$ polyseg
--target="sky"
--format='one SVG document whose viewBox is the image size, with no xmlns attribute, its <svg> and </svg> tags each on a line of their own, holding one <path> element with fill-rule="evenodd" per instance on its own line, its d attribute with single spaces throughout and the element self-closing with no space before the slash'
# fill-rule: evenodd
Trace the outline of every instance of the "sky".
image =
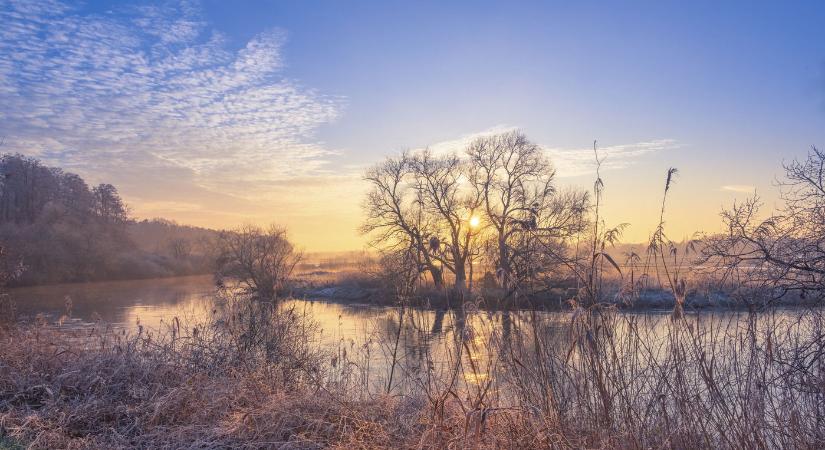
<svg viewBox="0 0 825 450">
<path fill-rule="evenodd" d="M 137 218 L 164 217 L 188 224 L 217 228 L 278 222 L 305 251 L 360 250 L 366 240 L 358 233 L 366 184 L 361 179 L 364 170 L 387 156 L 427 146 L 451 152 L 477 136 L 518 128 L 545 149 L 558 170 L 558 185 L 589 188 L 593 181 L 592 143 L 596 139 L 604 155 L 605 217 L 608 224 L 629 223 L 624 241 L 645 242 L 656 223 L 667 168 L 679 168 L 666 219 L 670 236 L 676 238 L 720 230 L 719 210 L 758 192 L 770 210 L 778 201 L 774 184 L 783 162 L 804 156 L 812 144 L 825 148 L 825 2 L 595 2 L 327 1 L 77 2 L 0 0 L 0 151 L 25 153 L 79 174 L 92 183 L 115 183 Z"/>
</svg>

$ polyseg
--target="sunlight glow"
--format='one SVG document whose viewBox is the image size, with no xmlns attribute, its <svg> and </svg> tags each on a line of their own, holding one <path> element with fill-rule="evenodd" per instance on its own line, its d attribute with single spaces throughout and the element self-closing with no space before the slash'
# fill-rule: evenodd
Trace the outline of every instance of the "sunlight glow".
<svg viewBox="0 0 825 450">
<path fill-rule="evenodd" d="M 469 220 L 469 224 L 471 228 L 475 229 L 479 227 L 480 225 L 480 218 L 477 216 L 472 216 Z"/>
</svg>

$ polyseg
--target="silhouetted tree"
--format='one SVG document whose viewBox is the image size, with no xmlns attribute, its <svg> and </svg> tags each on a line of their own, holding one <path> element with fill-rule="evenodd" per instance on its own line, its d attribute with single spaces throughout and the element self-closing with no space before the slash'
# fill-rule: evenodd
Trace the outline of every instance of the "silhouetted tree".
<svg viewBox="0 0 825 450">
<path fill-rule="evenodd" d="M 120 196 L 116 188 L 110 184 L 100 184 L 93 189 L 95 201 L 94 211 L 97 216 L 106 222 L 115 223 L 120 223 L 125 222 L 128 218 L 127 209 Z"/>
<path fill-rule="evenodd" d="M 91 191 L 85 181 L 78 175 L 71 173 L 66 173 L 59 179 L 59 191 L 58 198 L 59 202 L 65 206 L 69 213 L 79 216 L 88 216 L 92 214 L 96 204 L 95 194 Z"/>
<path fill-rule="evenodd" d="M 475 250 L 480 223 L 472 220 L 480 206 L 481 200 L 479 193 L 462 186 L 462 181 L 465 177 L 466 165 L 457 155 L 435 156 L 428 149 L 413 158 L 412 165 L 416 191 L 426 213 L 439 233 L 443 233 L 443 239 L 437 235 L 432 235 L 441 242 L 439 246 L 431 245 L 430 254 L 454 275 L 454 292 L 463 295 L 467 288 L 467 275 L 468 265 Z"/>
<path fill-rule="evenodd" d="M 39 160 L 21 155 L 4 155 L 0 161 L 0 169 L 2 173 L 2 192 L 0 196 L 0 221 L 4 222 L 25 223 L 33 223 L 48 202 L 58 197 L 61 176 L 62 172 L 58 169 L 50 169 L 40 164 Z"/>
<path fill-rule="evenodd" d="M 481 198 L 485 217 L 491 231 L 494 250 L 493 260 L 502 285 L 506 286 L 536 275 L 543 268 L 539 259 L 542 249 L 553 247 L 557 252 L 561 242 L 582 231 L 586 225 L 582 218 L 588 202 L 587 193 L 582 191 L 569 191 L 558 193 L 554 183 L 555 171 L 541 147 L 529 141 L 519 130 L 496 135 L 479 138 L 470 144 L 466 150 L 469 160 L 469 179 L 473 188 Z"/>
<path fill-rule="evenodd" d="M 429 272 L 438 288 L 443 282 L 442 269 L 454 275 L 454 292 L 463 293 L 472 274 L 473 262 L 480 257 L 484 242 L 494 249 L 491 257 L 503 284 L 510 285 L 531 279 L 559 264 L 557 258 L 571 239 L 587 227 L 588 194 L 578 191 L 557 192 L 553 184 L 554 171 L 541 148 L 527 140 L 522 133 L 512 132 L 476 140 L 466 148 L 466 158 L 455 154 L 437 155 L 428 150 L 389 159 L 368 171 L 365 178 L 372 186 L 365 203 L 366 219 L 361 230 L 371 235 L 373 244 L 384 251 L 398 252 L 418 261 L 420 273 Z"/>
<path fill-rule="evenodd" d="M 436 288 L 441 288 L 443 284 L 442 268 L 438 264 L 433 255 L 440 250 L 440 242 L 436 236 L 434 226 L 424 212 L 421 192 L 413 188 L 415 173 L 412 158 L 407 152 L 396 158 L 389 158 L 367 171 L 363 178 L 371 185 L 364 206 L 366 218 L 361 228 L 362 232 L 372 236 L 371 243 L 385 253 L 390 254 L 389 259 L 396 261 L 400 258 L 409 258 L 414 261 L 419 273 L 429 272 Z"/>
<path fill-rule="evenodd" d="M 256 226 L 248 225 L 235 230 L 222 232 L 219 239 L 220 251 L 218 270 L 219 277 L 228 276 L 236 278 L 245 286 L 261 298 L 274 300 L 284 289 L 296 265 L 300 262 L 302 255 L 296 251 L 287 238 L 285 230 L 274 225 L 266 230 Z"/>
</svg>

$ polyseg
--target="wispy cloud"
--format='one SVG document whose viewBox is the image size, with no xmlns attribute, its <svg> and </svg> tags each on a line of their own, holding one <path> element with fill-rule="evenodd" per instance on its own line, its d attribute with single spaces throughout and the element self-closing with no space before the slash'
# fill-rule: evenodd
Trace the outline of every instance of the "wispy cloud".
<svg viewBox="0 0 825 450">
<path fill-rule="evenodd" d="M 755 192 L 756 187 L 752 185 L 725 185 L 721 186 L 721 190 L 740 193 L 747 193 L 751 194 Z"/>
<path fill-rule="evenodd" d="M 621 169 L 630 166 L 647 155 L 662 151 L 678 148 L 677 142 L 672 139 L 655 139 L 647 141 L 625 144 L 598 146 L 599 155 L 603 160 L 602 169 Z M 556 168 L 559 176 L 564 177 L 570 177 L 590 174 L 595 171 L 595 155 L 592 147 L 570 148 L 553 147 L 540 144 L 544 149 Z M 506 125 L 496 125 L 483 131 L 467 134 L 455 139 L 434 144 L 428 147 L 432 151 L 439 154 L 461 153 L 469 143 L 476 139 L 519 129 L 518 127 Z"/>
<path fill-rule="evenodd" d="M 186 2 L 136 7 L 126 6 L 108 13 L 86 13 L 58 1 L 39 2 L 13 1 L 0 4 L 0 117 L 0 136 L 6 137 L 4 151 L 20 151 L 95 177 L 122 184 L 134 183 L 133 192 L 152 197 L 146 186 L 154 182 L 173 189 L 219 191 L 247 198 L 263 192 L 272 181 L 319 174 L 333 153 L 312 137 L 316 128 L 338 118 L 342 100 L 324 96 L 282 75 L 285 32 L 275 29 L 257 36 L 234 51 L 227 39 L 204 20 L 196 4 Z"/>
<path fill-rule="evenodd" d="M 427 148 L 434 153 L 439 155 L 458 154 L 462 153 L 467 147 L 471 143 L 477 139 L 491 136 L 502 133 L 518 130 L 518 127 L 506 125 L 496 125 L 483 131 L 465 134 L 459 137 L 445 141 L 439 142 L 428 146 Z"/>
<path fill-rule="evenodd" d="M 679 147 L 678 143 L 672 139 L 654 139 L 634 143 L 606 145 L 597 145 L 599 157 L 602 161 L 602 169 L 608 170 L 626 168 L 634 164 L 647 155 L 663 151 L 675 149 Z M 555 164 L 560 176 L 576 176 L 594 173 L 596 167 L 595 156 L 593 147 L 571 148 L 554 148 L 546 148 Z"/>
</svg>

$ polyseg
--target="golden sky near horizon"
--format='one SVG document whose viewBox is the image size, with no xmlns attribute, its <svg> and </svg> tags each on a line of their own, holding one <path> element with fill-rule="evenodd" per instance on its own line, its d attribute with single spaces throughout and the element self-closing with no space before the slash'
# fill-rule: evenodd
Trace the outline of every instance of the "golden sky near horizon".
<svg viewBox="0 0 825 450">
<path fill-rule="evenodd" d="M 723 172 L 709 171 L 699 166 L 700 172 L 679 167 L 671 162 L 684 161 L 686 152 L 677 143 L 666 143 L 642 152 L 636 151 L 647 144 L 623 146 L 608 146 L 600 150 L 606 159 L 602 172 L 605 188 L 602 210 L 607 226 L 628 223 L 622 242 L 630 243 L 646 243 L 658 220 L 665 177 L 668 167 L 675 166 L 681 170 L 669 195 L 665 218 L 668 235 L 675 240 L 692 237 L 697 232 L 715 233 L 721 230 L 720 210 L 758 192 L 769 210 L 777 200 L 777 192 L 770 181 L 781 172 L 779 165 L 773 172 L 767 170 L 761 180 L 736 178 L 741 184 L 722 184 L 731 178 Z M 362 202 L 369 186 L 361 177 L 365 167 L 350 169 L 346 174 L 309 177 L 279 186 L 271 192 L 251 199 L 217 199 L 218 208 L 203 207 L 201 202 L 146 202 L 126 196 L 134 215 L 142 218 L 163 217 L 183 223 L 212 228 L 231 228 L 247 223 L 259 225 L 279 224 L 286 227 L 296 244 L 307 251 L 348 251 L 368 248 L 367 239 L 358 230 L 363 220 Z M 593 151 L 583 148 L 574 150 L 550 149 L 546 152 L 558 170 L 556 183 L 559 188 L 574 188 L 591 190 L 595 175 L 593 161 L 588 161 L 587 155 Z M 500 126 L 488 130 L 430 146 L 436 152 L 461 154 L 464 145 L 475 137 L 502 131 Z M 687 166 L 692 169 L 697 166 L 694 162 Z"/>
</svg>

